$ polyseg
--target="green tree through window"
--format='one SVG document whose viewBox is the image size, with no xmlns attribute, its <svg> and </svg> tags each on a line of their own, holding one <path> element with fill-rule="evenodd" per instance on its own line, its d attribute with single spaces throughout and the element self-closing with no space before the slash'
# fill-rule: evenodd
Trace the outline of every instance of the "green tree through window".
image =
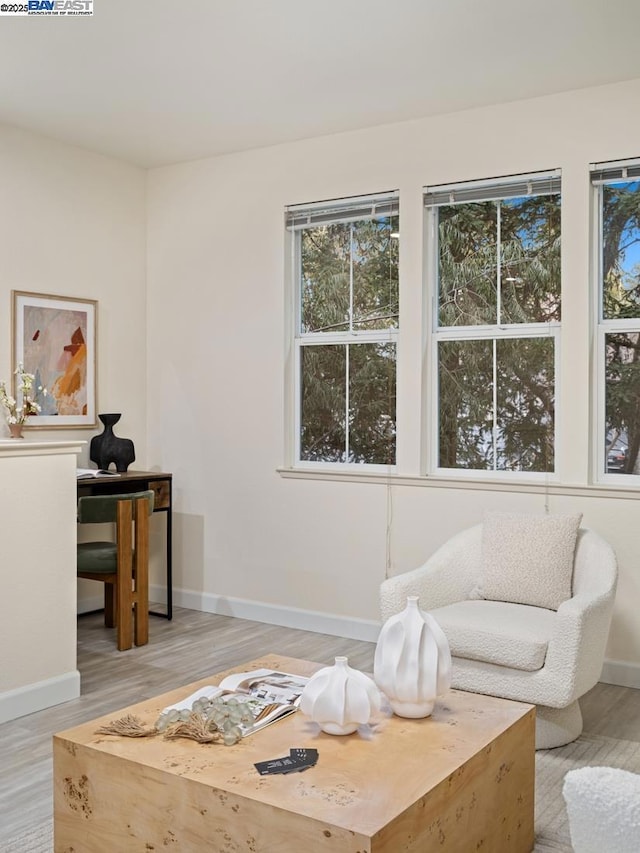
<svg viewBox="0 0 640 853">
<path fill-rule="evenodd" d="M 607 183 L 607 174 L 598 186 L 601 229 L 600 234 L 601 275 L 600 280 L 601 308 L 600 331 L 604 341 L 604 446 L 605 472 L 619 474 L 640 474 L 640 180 L 620 180 L 620 169 L 615 168 Z M 640 168 L 635 166 L 636 174 L 640 173 Z"/>
<path fill-rule="evenodd" d="M 396 348 L 398 324 L 398 219 L 396 198 L 390 202 L 390 215 L 377 214 L 375 202 L 364 211 L 362 205 L 318 208 L 295 231 L 295 278 L 298 290 L 297 370 L 299 397 L 298 427 L 299 460 L 303 462 L 353 463 L 394 465 L 396 452 Z"/>
<path fill-rule="evenodd" d="M 431 247 L 437 258 L 437 310 L 434 333 L 436 343 L 438 427 L 437 468 L 550 473 L 554 468 L 555 383 L 555 356 L 560 317 L 560 205 L 559 182 L 551 186 L 542 179 L 530 194 L 500 197 L 501 185 L 487 188 L 485 199 L 457 201 L 435 191 L 426 196 L 436 238 Z"/>
</svg>

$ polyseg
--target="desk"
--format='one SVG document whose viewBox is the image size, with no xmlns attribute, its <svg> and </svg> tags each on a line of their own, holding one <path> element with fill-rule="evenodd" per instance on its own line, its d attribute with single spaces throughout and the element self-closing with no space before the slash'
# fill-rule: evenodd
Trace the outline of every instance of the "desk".
<svg viewBox="0 0 640 853">
<path fill-rule="evenodd" d="M 172 620 L 172 474 L 168 473 L 130 470 L 117 476 L 106 476 L 77 480 L 77 497 L 98 495 L 121 494 L 149 490 L 154 491 L 154 512 L 166 512 L 166 580 L 167 598 L 166 613 L 150 611 L 153 615 L 163 616 L 169 620 Z"/>
</svg>

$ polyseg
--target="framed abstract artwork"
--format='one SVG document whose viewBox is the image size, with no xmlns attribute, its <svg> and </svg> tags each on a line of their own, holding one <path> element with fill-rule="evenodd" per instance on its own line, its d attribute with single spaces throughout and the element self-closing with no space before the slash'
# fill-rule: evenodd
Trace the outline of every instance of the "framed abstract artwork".
<svg viewBox="0 0 640 853">
<path fill-rule="evenodd" d="M 22 363 L 25 371 L 34 375 L 34 398 L 40 407 L 39 414 L 29 419 L 26 425 L 30 428 L 85 428 L 96 426 L 96 365 L 97 301 L 12 290 L 13 303 L 12 326 L 13 350 L 13 370 Z"/>
</svg>

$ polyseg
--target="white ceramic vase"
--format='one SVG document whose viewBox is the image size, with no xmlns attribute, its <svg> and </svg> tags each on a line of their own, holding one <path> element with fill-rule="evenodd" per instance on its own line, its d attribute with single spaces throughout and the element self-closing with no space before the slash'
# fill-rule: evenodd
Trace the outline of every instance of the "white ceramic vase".
<svg viewBox="0 0 640 853">
<path fill-rule="evenodd" d="M 371 678 L 348 666 L 348 657 L 335 657 L 335 665 L 322 668 L 310 678 L 300 697 L 299 708 L 320 726 L 321 730 L 331 735 L 344 735 L 354 733 L 359 726 L 368 723 L 373 713 L 379 710 L 381 701 L 380 692 Z"/>
<path fill-rule="evenodd" d="M 377 643 L 374 662 L 374 678 L 377 685 L 387 697 L 392 709 L 396 715 L 409 718 L 421 718 L 431 715 L 437 697 L 449 689 L 451 682 L 451 655 L 447 638 L 435 619 L 429 614 L 419 608 L 418 596 L 409 596 L 404 611 L 388 619 L 382 628 Z"/>
</svg>

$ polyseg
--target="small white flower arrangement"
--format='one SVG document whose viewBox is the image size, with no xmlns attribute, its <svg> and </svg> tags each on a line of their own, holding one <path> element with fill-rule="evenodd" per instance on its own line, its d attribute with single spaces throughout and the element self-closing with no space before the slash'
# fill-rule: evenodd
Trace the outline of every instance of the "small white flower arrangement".
<svg viewBox="0 0 640 853">
<path fill-rule="evenodd" d="M 18 390 L 22 395 L 22 405 L 18 406 L 16 399 L 7 392 L 5 381 L 0 381 L 0 403 L 4 406 L 7 424 L 24 424 L 29 416 L 38 414 L 41 409 L 40 405 L 32 398 L 35 379 L 33 374 L 25 372 L 23 365 L 19 364 L 14 373 L 18 378 Z M 38 391 L 42 391 L 46 396 L 46 390 L 39 386 Z"/>
</svg>

